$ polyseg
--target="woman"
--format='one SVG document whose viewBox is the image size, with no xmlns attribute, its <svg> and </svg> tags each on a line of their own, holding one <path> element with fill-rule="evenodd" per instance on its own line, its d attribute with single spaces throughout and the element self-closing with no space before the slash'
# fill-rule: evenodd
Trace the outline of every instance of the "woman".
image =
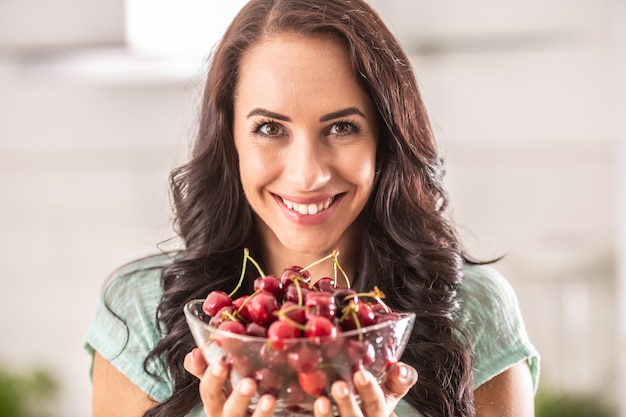
<svg viewBox="0 0 626 417">
<path fill-rule="evenodd" d="M 310 0 L 251 0 L 237 15 L 212 56 L 196 145 L 190 162 L 171 174 L 178 230 L 185 247 L 181 251 L 138 261 L 122 269 L 109 284 L 85 342 L 93 356 L 94 416 L 244 416 L 256 388 L 252 380 L 243 380 L 228 398 L 221 391 L 228 372 L 220 363 L 206 364 L 196 349 L 181 311 L 183 304 L 219 288 L 229 292 L 239 277 L 243 248 L 248 247 L 267 273 L 278 273 L 289 265 L 307 265 L 339 248 L 342 264 L 357 291 L 381 287 L 392 310 L 417 312 L 417 322 L 401 363 L 392 369 L 389 381 L 381 388 L 364 372 L 354 373 L 354 384 L 364 402 L 359 407 L 344 382 L 336 382 L 330 391 L 342 416 L 481 416 L 532 416 L 539 357 L 527 339 L 515 297 L 507 283 L 490 268 L 466 261 L 458 237 L 444 214 L 447 203 L 442 165 L 409 61 L 376 13 L 362 1 Z M 274 409 L 274 399 L 264 395 L 252 416 L 271 416 Z M 320 397 L 315 403 L 315 416 L 331 416 L 328 398 Z M 313 276 L 330 275 L 330 265 L 321 264 L 311 271 Z M 250 293 L 255 274 L 251 271 L 240 291 Z"/>
</svg>

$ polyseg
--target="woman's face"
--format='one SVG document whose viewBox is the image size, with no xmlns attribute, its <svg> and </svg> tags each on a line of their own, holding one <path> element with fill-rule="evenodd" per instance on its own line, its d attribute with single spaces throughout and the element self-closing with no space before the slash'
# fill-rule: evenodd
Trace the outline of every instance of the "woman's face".
<svg viewBox="0 0 626 417">
<path fill-rule="evenodd" d="M 334 249 L 353 249 L 357 238 L 355 220 L 364 207 L 372 191 L 374 181 L 377 138 L 376 110 L 368 95 L 358 83 L 352 71 L 347 48 L 340 42 L 328 37 L 305 37 L 289 33 L 270 36 L 253 47 L 245 54 L 241 64 L 234 106 L 234 137 L 243 189 L 256 216 L 263 244 L 276 253 L 326 255 Z"/>
</svg>

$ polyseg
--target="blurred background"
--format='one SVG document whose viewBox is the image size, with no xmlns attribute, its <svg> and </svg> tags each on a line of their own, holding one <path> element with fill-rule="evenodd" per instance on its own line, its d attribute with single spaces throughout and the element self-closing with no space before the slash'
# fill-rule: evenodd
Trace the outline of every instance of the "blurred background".
<svg viewBox="0 0 626 417">
<path fill-rule="evenodd" d="M 625 416 L 626 311 L 621 307 L 626 299 L 626 89 L 621 75 L 626 68 L 626 8 L 624 0 L 472 0 L 371 0 L 409 52 L 447 162 L 452 215 L 473 255 L 485 258 L 506 255 L 498 266 L 516 289 L 529 334 L 542 356 L 541 402 L 564 397 L 598 405 L 589 415 L 600 416 L 605 404 L 616 415 Z M 0 365 L 0 398 L 23 398 L 32 410 L 0 412 L 0 416 L 84 416 L 90 414 L 89 358 L 81 344 L 106 278 L 117 266 L 160 249 L 174 246 L 168 188 L 168 171 L 186 159 L 194 133 L 206 56 L 233 14 L 246 1 L 188 0 L 0 0 Z"/>
</svg>

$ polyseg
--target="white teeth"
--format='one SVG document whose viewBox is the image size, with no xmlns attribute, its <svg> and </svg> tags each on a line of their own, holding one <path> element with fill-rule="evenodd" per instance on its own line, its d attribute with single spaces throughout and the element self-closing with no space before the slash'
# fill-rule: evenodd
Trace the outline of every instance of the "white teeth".
<svg viewBox="0 0 626 417">
<path fill-rule="evenodd" d="M 286 207 L 303 215 L 314 215 L 328 208 L 331 204 L 333 199 L 330 198 L 320 203 L 316 204 L 299 204 L 282 198 L 282 202 Z"/>
</svg>

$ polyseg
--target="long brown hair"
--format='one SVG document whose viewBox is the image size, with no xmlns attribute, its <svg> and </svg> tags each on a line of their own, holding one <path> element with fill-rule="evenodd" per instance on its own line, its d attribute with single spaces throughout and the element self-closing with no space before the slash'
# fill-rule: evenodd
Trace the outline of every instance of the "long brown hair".
<svg viewBox="0 0 626 417">
<path fill-rule="evenodd" d="M 295 32 L 308 36 L 334 36 L 348 46 L 355 76 L 370 95 L 378 110 L 380 130 L 375 187 L 360 220 L 364 238 L 360 245 L 357 277 L 353 277 L 355 289 L 371 289 L 375 285 L 383 290 L 391 307 L 397 311 L 415 311 L 419 317 L 402 360 L 417 368 L 419 380 L 404 399 L 426 416 L 465 417 L 473 414 L 471 353 L 452 319 L 457 306 L 455 289 L 461 281 L 462 251 L 457 235 L 444 215 L 448 199 L 443 183 L 443 167 L 410 62 L 397 41 L 375 12 L 363 0 L 250 0 L 235 18 L 211 56 L 196 144 L 190 162 L 172 172 L 171 183 L 178 232 L 185 246 L 176 261 L 162 272 L 164 292 L 158 311 L 158 321 L 165 334 L 144 363 L 147 370 L 151 361 L 162 361 L 174 383 L 172 396 L 147 412 L 146 416 L 182 416 L 200 404 L 197 379 L 183 369 L 183 358 L 195 346 L 180 309 L 187 300 L 204 297 L 213 289 L 231 290 L 238 276 L 243 247 L 255 248 L 254 222 L 240 183 L 237 155 L 233 141 L 233 101 L 242 55 L 263 36 L 284 32 Z M 249 275 L 243 289 L 249 290 L 254 277 Z"/>
</svg>

